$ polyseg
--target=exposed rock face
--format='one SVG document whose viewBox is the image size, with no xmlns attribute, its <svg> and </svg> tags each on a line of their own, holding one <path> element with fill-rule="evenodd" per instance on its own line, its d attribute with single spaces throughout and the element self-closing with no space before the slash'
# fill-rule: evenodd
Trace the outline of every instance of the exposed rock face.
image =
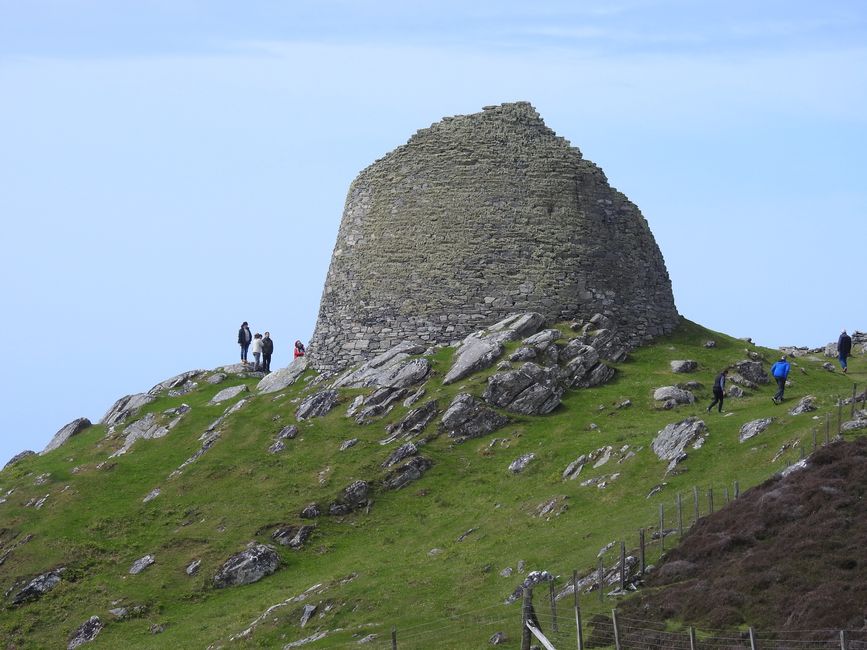
<svg viewBox="0 0 867 650">
<path fill-rule="evenodd" d="M 635 205 L 608 184 L 603 172 L 547 127 L 531 105 L 523 102 L 490 107 L 477 114 L 448 118 L 416 133 L 407 143 L 365 169 L 351 184 L 309 351 L 316 368 L 340 369 L 365 356 L 374 356 L 406 338 L 428 344 L 455 340 L 508 313 L 536 311 L 552 322 L 605 311 L 635 343 L 672 330 L 678 320 L 666 267 L 647 224 Z"/>
<path fill-rule="evenodd" d="M 333 387 L 366 387 L 370 386 L 393 387 L 390 383 L 386 383 L 386 378 L 399 374 L 399 369 L 412 356 L 424 353 L 425 347 L 409 341 L 402 341 L 362 364 L 356 369 L 346 373 L 334 382 Z"/>
<path fill-rule="evenodd" d="M 70 638 L 67 646 L 67 650 L 73 650 L 88 642 L 93 641 L 103 628 L 105 626 L 97 616 L 92 616 L 89 620 L 82 624 L 73 634 Z"/>
<path fill-rule="evenodd" d="M 654 391 L 653 398 L 657 401 L 662 402 L 665 408 L 670 408 L 678 404 L 692 404 L 695 400 L 694 396 L 690 391 L 673 386 L 659 387 Z"/>
<path fill-rule="evenodd" d="M 771 381 L 764 369 L 761 361 L 755 361 L 745 360 L 737 363 L 735 367 L 740 375 L 750 382 L 757 384 L 767 384 Z"/>
<path fill-rule="evenodd" d="M 412 436 L 421 433 L 438 412 L 438 404 L 436 400 L 430 400 L 422 406 L 412 410 L 399 422 L 394 425 L 386 428 L 390 435 L 384 442 L 387 443 L 398 439 Z"/>
<path fill-rule="evenodd" d="M 685 448 L 690 444 L 695 444 L 706 435 L 707 428 L 704 422 L 694 417 L 690 417 L 682 421 L 670 424 L 660 430 L 652 443 L 652 449 L 659 459 L 669 462 L 668 471 L 674 470 L 675 465 L 686 458 Z"/>
<path fill-rule="evenodd" d="M 337 390 L 326 390 L 314 394 L 304 399 L 296 410 L 295 415 L 296 419 L 300 421 L 313 417 L 319 417 L 328 413 L 335 405 L 340 396 Z"/>
<path fill-rule="evenodd" d="M 117 400 L 103 417 L 100 423 L 108 427 L 112 426 L 119 423 L 138 412 L 142 407 L 154 401 L 157 396 L 147 393 L 141 393 L 125 396 Z"/>
<path fill-rule="evenodd" d="M 295 383 L 300 376 L 308 368 L 308 362 L 306 357 L 298 357 L 289 366 L 270 373 L 263 377 L 257 385 L 257 392 L 264 394 L 280 391 Z"/>
<path fill-rule="evenodd" d="M 129 570 L 129 574 L 135 575 L 140 573 L 150 566 L 155 562 L 155 558 L 153 554 L 148 554 L 137 560 L 132 564 Z"/>
<path fill-rule="evenodd" d="M 284 526 L 279 528 L 272 534 L 272 538 L 278 543 L 296 550 L 300 550 L 307 541 L 316 527 L 312 525 L 304 525 L 302 526 Z"/>
<path fill-rule="evenodd" d="M 672 372 L 677 373 L 687 373 L 695 371 L 698 367 L 698 363 L 693 360 L 672 360 L 670 364 Z"/>
<path fill-rule="evenodd" d="M 559 369 L 545 368 L 529 362 L 522 365 L 520 369 L 498 373 L 490 377 L 484 396 L 486 402 L 519 413 L 530 415 L 547 414 L 560 404 L 564 389 L 560 382 Z"/>
<path fill-rule="evenodd" d="M 456 396 L 442 417 L 442 426 L 448 433 L 449 437 L 465 440 L 486 435 L 504 426 L 509 422 L 508 418 L 487 407 L 483 403 L 467 393 L 461 393 Z"/>
<path fill-rule="evenodd" d="M 63 569 L 61 568 L 38 575 L 28 582 L 23 588 L 16 592 L 11 601 L 13 605 L 18 605 L 37 599 L 58 585 L 61 581 L 61 576 Z"/>
<path fill-rule="evenodd" d="M 19 453 L 14 456 L 4 465 L 3 469 L 8 468 L 16 464 L 22 460 L 30 456 L 35 456 L 37 453 L 31 450 L 26 450 Z"/>
<path fill-rule="evenodd" d="M 739 442 L 744 442 L 756 436 L 768 428 L 772 422 L 774 418 L 763 418 L 746 423 L 741 427 L 739 435 Z"/>
<path fill-rule="evenodd" d="M 421 456 L 417 456 L 412 458 L 404 464 L 395 468 L 384 477 L 382 485 L 384 489 L 391 490 L 397 490 L 420 478 L 434 464 L 428 459 Z"/>
<path fill-rule="evenodd" d="M 63 427 L 54 435 L 52 439 L 40 453 L 43 454 L 58 448 L 67 442 L 72 437 L 93 425 L 88 418 L 79 418 L 69 423 Z"/>
<path fill-rule="evenodd" d="M 227 560 L 213 578 L 214 587 L 221 588 L 249 584 L 275 572 L 280 564 L 280 559 L 275 549 L 269 545 L 253 544 L 248 548 L 234 555 Z"/>
<path fill-rule="evenodd" d="M 510 464 L 508 468 L 509 472 L 516 474 L 523 472 L 526 468 L 535 458 L 535 453 L 529 453 L 519 457 Z"/>
<path fill-rule="evenodd" d="M 220 391 L 210 400 L 209 404 L 218 404 L 229 399 L 232 399 L 240 394 L 249 390 L 246 384 L 236 385 L 237 386 L 228 387 Z"/>
<path fill-rule="evenodd" d="M 361 508 L 367 505 L 370 491 L 370 487 L 366 481 L 359 480 L 354 482 L 342 491 L 338 499 L 331 503 L 329 507 L 329 514 L 334 515 L 344 515 Z"/>
<path fill-rule="evenodd" d="M 796 415 L 817 410 L 816 402 L 816 398 L 810 394 L 800 399 L 797 405 L 790 410 L 790 415 Z"/>
</svg>

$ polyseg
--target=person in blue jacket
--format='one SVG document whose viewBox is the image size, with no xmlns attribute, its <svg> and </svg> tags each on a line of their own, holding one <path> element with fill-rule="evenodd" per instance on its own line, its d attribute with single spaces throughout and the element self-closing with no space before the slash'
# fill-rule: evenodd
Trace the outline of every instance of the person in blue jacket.
<svg viewBox="0 0 867 650">
<path fill-rule="evenodd" d="M 790 365 L 786 358 L 786 354 L 783 354 L 780 359 L 771 368 L 771 372 L 777 383 L 778 389 L 772 399 L 775 404 L 778 404 L 782 402 L 785 388 L 786 380 L 790 370 Z"/>
<path fill-rule="evenodd" d="M 838 340 L 837 348 L 838 352 L 838 358 L 843 372 L 847 374 L 847 358 L 851 356 L 852 340 L 844 328 Z"/>
</svg>

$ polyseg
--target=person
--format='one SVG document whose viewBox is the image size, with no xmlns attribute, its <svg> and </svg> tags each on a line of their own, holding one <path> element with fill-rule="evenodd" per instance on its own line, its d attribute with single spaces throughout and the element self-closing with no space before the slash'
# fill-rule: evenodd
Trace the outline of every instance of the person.
<svg viewBox="0 0 867 650">
<path fill-rule="evenodd" d="M 718 412 L 722 413 L 723 408 L 723 404 L 725 393 L 725 385 L 728 369 L 723 369 L 717 376 L 714 382 L 712 390 L 714 398 L 710 405 L 706 408 L 707 412 L 711 411 L 715 404 L 719 403 Z"/>
<path fill-rule="evenodd" d="M 255 333 L 252 344 L 252 350 L 255 361 L 254 371 L 261 371 L 261 366 L 260 359 L 263 348 L 262 339 L 262 335 L 259 333 Z"/>
<path fill-rule="evenodd" d="M 296 358 L 305 356 L 305 347 L 300 340 L 296 340 L 294 348 L 294 358 Z"/>
<path fill-rule="evenodd" d="M 778 389 L 773 398 L 772 399 L 775 404 L 778 404 L 782 402 L 786 383 L 786 380 L 790 370 L 790 365 L 784 353 L 780 359 L 771 368 L 771 372 L 777 383 Z"/>
<path fill-rule="evenodd" d="M 274 348 L 273 341 L 270 337 L 270 334 L 267 330 L 264 334 L 262 341 L 262 370 L 267 373 L 270 372 L 270 363 Z"/>
<path fill-rule="evenodd" d="M 844 328 L 838 340 L 837 347 L 839 361 L 843 372 L 847 374 L 847 359 L 851 354 L 852 341 L 850 336 L 847 333 Z"/>
<path fill-rule="evenodd" d="M 246 321 L 244 321 L 241 326 L 238 333 L 238 343 L 241 348 L 241 361 L 245 366 L 247 363 L 247 357 L 248 349 L 252 340 L 252 334 Z"/>
</svg>

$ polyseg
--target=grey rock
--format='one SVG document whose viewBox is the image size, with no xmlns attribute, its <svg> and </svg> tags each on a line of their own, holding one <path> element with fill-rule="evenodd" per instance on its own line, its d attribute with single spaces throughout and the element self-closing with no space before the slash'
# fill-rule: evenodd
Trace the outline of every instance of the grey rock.
<svg viewBox="0 0 867 650">
<path fill-rule="evenodd" d="M 308 540 L 315 529 L 314 525 L 290 526 L 279 527 L 272 535 L 272 539 L 281 545 L 290 547 L 295 550 L 300 550 Z"/>
<path fill-rule="evenodd" d="M 660 460 L 669 461 L 668 471 L 672 470 L 676 464 L 686 458 L 685 450 L 688 445 L 696 443 L 707 435 L 707 428 L 704 422 L 694 417 L 666 425 L 663 429 L 659 431 L 652 443 L 651 448 Z"/>
<path fill-rule="evenodd" d="M 522 340 L 522 345 L 534 348 L 540 351 L 544 351 L 546 349 L 553 343 L 564 336 L 558 329 L 544 329 Z"/>
<path fill-rule="evenodd" d="M 359 639 L 358 644 L 365 644 L 370 643 L 380 637 L 378 634 L 372 633 L 374 634 L 369 634 Z"/>
<path fill-rule="evenodd" d="M 429 360 L 425 358 L 417 358 L 404 361 L 392 369 L 377 376 L 374 381 L 375 385 L 383 387 L 400 388 L 407 388 L 423 381 L 428 375 L 431 369 L 431 365 Z"/>
<path fill-rule="evenodd" d="M 355 421 L 359 424 L 364 425 L 369 423 L 376 418 L 380 417 L 389 412 L 394 406 L 406 393 L 406 389 L 401 389 L 389 387 L 380 387 L 365 399 L 363 407 L 355 417 Z"/>
<path fill-rule="evenodd" d="M 670 363 L 671 371 L 675 373 L 689 373 L 695 371 L 698 367 L 698 363 L 693 360 L 672 360 Z"/>
<path fill-rule="evenodd" d="M 750 390 L 756 390 L 759 386 L 754 382 L 749 380 L 744 377 L 739 373 L 735 372 L 731 372 L 728 376 L 729 382 L 734 385 L 749 389 Z"/>
<path fill-rule="evenodd" d="M 311 395 L 304 399 L 296 410 L 295 414 L 296 420 L 301 421 L 314 417 L 321 417 L 328 413 L 336 404 L 339 398 L 339 394 L 337 390 L 329 389 Z"/>
<path fill-rule="evenodd" d="M 17 454 L 10 459 L 4 466 L 4 470 L 8 468 L 13 466 L 28 457 L 37 455 L 35 451 L 30 450 L 26 450 Z"/>
<path fill-rule="evenodd" d="M 346 417 L 353 417 L 359 409 L 363 404 L 365 400 L 364 395 L 357 395 L 353 400 L 350 405 L 347 409 L 346 413 Z"/>
<path fill-rule="evenodd" d="M 339 448 L 339 451 L 345 451 L 354 446 L 359 442 L 359 438 L 352 438 L 342 442 Z"/>
<path fill-rule="evenodd" d="M 418 449 L 416 445 L 411 442 L 407 442 L 393 451 L 389 456 L 380 466 L 384 468 L 388 468 L 410 457 L 418 454 Z"/>
<path fill-rule="evenodd" d="M 408 412 L 404 418 L 394 425 L 386 428 L 390 435 L 384 442 L 386 444 L 394 440 L 409 437 L 420 434 L 435 417 L 439 411 L 437 400 L 430 400 L 422 406 Z"/>
<path fill-rule="evenodd" d="M 822 363 L 822 367 L 827 371 L 833 373 L 837 370 L 836 369 L 834 365 L 828 362 Z"/>
<path fill-rule="evenodd" d="M 261 394 L 266 394 L 280 391 L 294 384 L 308 367 L 308 361 L 306 357 L 298 357 L 286 367 L 267 374 L 257 383 L 256 390 Z"/>
<path fill-rule="evenodd" d="M 442 417 L 442 428 L 446 430 L 449 437 L 461 440 L 476 438 L 486 435 L 504 426 L 509 422 L 508 418 L 492 410 L 468 393 L 460 393 L 453 400 Z"/>
<path fill-rule="evenodd" d="M 268 453 L 275 454 L 283 452 L 286 448 L 286 444 L 284 440 L 277 440 L 268 447 Z"/>
<path fill-rule="evenodd" d="M 707 348 L 715 348 L 717 343 L 713 340 L 709 340 L 704 343 L 704 347 Z"/>
<path fill-rule="evenodd" d="M 483 399 L 490 404 L 527 415 L 538 415 L 552 412 L 560 403 L 564 390 L 559 381 L 559 370 L 552 368 L 544 368 L 533 363 L 525 363 L 519 369 L 495 374 L 489 378 Z"/>
<path fill-rule="evenodd" d="M 214 405 L 236 397 L 242 393 L 250 391 L 246 383 L 234 386 L 225 388 L 217 393 L 209 402 L 209 404 Z"/>
<path fill-rule="evenodd" d="M 300 627 L 304 628 L 316 611 L 318 606 L 311 604 L 305 604 L 303 609 L 302 614 L 300 621 Z"/>
<path fill-rule="evenodd" d="M 143 499 L 142 503 L 147 503 L 151 501 L 161 494 L 161 489 L 158 487 L 150 491 Z"/>
<path fill-rule="evenodd" d="M 409 408 L 421 399 L 426 393 L 426 389 L 422 386 L 417 390 L 406 398 L 403 402 L 403 407 Z"/>
<path fill-rule="evenodd" d="M 499 572 L 500 577 L 510 577 L 513 573 L 513 569 L 510 567 L 506 567 Z"/>
<path fill-rule="evenodd" d="M 187 384 L 191 383 L 191 380 L 205 374 L 207 371 L 199 369 L 184 372 L 161 382 L 152 387 L 147 393 L 155 396 L 165 391 L 172 389 L 177 389 Z"/>
<path fill-rule="evenodd" d="M 162 424 L 154 413 L 149 413 L 140 419 L 127 426 L 123 431 L 124 441 L 121 447 L 109 456 L 113 458 L 127 453 L 136 441 L 142 439 L 158 439 L 163 437 L 179 424 L 184 415 L 190 410 L 188 406 L 184 405 L 176 410 L 179 414 L 167 423 Z"/>
<path fill-rule="evenodd" d="M 768 384 L 770 380 L 766 372 L 764 371 L 762 362 L 753 360 L 744 360 L 735 364 L 735 368 L 738 373 L 747 380 L 756 384 Z"/>
<path fill-rule="evenodd" d="M 521 347 L 509 356 L 509 362 L 517 362 L 533 360 L 539 355 L 535 348 L 531 347 Z"/>
<path fill-rule="evenodd" d="M 577 339 L 572 339 L 564 348 L 561 354 L 561 359 L 566 360 L 565 375 L 569 378 L 577 377 L 581 378 L 594 366 L 599 362 L 600 358 L 597 350 L 591 346 L 585 344 Z"/>
<path fill-rule="evenodd" d="M 695 402 L 695 396 L 689 391 L 678 388 L 674 386 L 666 386 L 655 389 L 653 396 L 653 400 L 664 402 L 669 400 L 679 404 L 691 404 Z"/>
<path fill-rule="evenodd" d="M 196 575 L 201 565 L 201 560 L 196 559 L 189 563 L 185 569 L 185 573 L 189 576 Z"/>
<path fill-rule="evenodd" d="M 841 426 L 841 432 L 845 433 L 859 430 L 867 428 L 867 418 L 859 417 L 859 418 L 845 422 Z"/>
<path fill-rule="evenodd" d="M 404 487 L 410 483 L 421 478 L 424 473 L 433 465 L 432 461 L 422 456 L 415 456 L 404 464 L 393 469 L 383 478 L 382 487 L 387 490 L 398 490 Z"/>
<path fill-rule="evenodd" d="M 209 375 L 205 380 L 206 383 L 214 385 L 222 382 L 227 378 L 227 374 L 220 372 L 216 372 L 216 373 Z"/>
<path fill-rule="evenodd" d="M 489 644 L 494 645 L 499 645 L 507 642 L 508 638 L 506 634 L 502 631 L 498 631 L 492 635 L 489 639 Z"/>
<path fill-rule="evenodd" d="M 333 382 L 332 388 L 345 387 L 356 387 L 385 386 L 389 384 L 380 383 L 390 376 L 400 374 L 399 368 L 412 356 L 422 354 L 425 350 L 424 346 L 408 341 L 401 342 L 369 360 L 357 368 L 346 373 Z M 421 370 L 416 368 L 415 373 Z"/>
<path fill-rule="evenodd" d="M 113 404 L 102 418 L 100 423 L 105 425 L 107 428 L 116 425 L 129 417 L 138 413 L 141 408 L 149 404 L 155 400 L 156 396 L 146 393 L 140 393 L 122 397 Z"/>
<path fill-rule="evenodd" d="M 317 518 L 321 515 L 321 511 L 320 506 L 316 503 L 310 503 L 301 510 L 299 516 L 304 519 L 313 519 Z"/>
<path fill-rule="evenodd" d="M 797 415 L 808 412 L 816 411 L 818 407 L 816 405 L 816 398 L 810 394 L 800 399 L 797 405 L 796 405 L 789 411 L 790 415 Z"/>
<path fill-rule="evenodd" d="M 93 641 L 104 627 L 104 625 L 98 616 L 92 616 L 87 621 L 77 628 L 68 641 L 67 650 L 73 650 L 86 643 Z"/>
<path fill-rule="evenodd" d="M 93 425 L 90 420 L 82 417 L 72 421 L 63 427 L 53 436 L 51 440 L 41 452 L 43 454 L 58 448 L 64 444 L 72 437 Z"/>
<path fill-rule="evenodd" d="M 368 505 L 369 501 L 370 487 L 366 481 L 362 480 L 357 480 L 344 489 L 338 498 L 329 505 L 329 514 L 333 516 L 345 515 Z"/>
<path fill-rule="evenodd" d="M 61 576 L 64 570 L 63 568 L 59 568 L 40 574 L 33 578 L 22 588 L 15 593 L 11 600 L 13 605 L 18 605 L 36 600 L 57 586 L 61 581 Z"/>
<path fill-rule="evenodd" d="M 762 418 L 744 424 L 740 429 L 739 438 L 739 442 L 743 443 L 759 434 L 768 428 L 773 421 L 773 418 Z"/>
<path fill-rule="evenodd" d="M 533 571 L 529 572 L 523 582 L 517 586 L 506 600 L 506 604 L 511 604 L 518 601 L 522 596 L 524 589 L 531 589 L 544 582 L 553 582 L 556 578 L 544 569 L 543 571 Z"/>
<path fill-rule="evenodd" d="M 509 472 L 516 474 L 523 472 L 526 468 L 535 458 L 535 453 L 529 453 L 521 456 L 511 463 L 508 468 Z"/>
<path fill-rule="evenodd" d="M 740 398 L 744 396 L 744 390 L 736 385 L 732 385 L 727 390 L 728 396 L 734 398 Z"/>
<path fill-rule="evenodd" d="M 230 557 L 222 566 L 213 579 L 214 587 L 219 588 L 249 584 L 257 581 L 275 572 L 280 567 L 280 559 L 275 549 L 269 545 L 259 544 L 251 544 L 248 548 Z"/>
<path fill-rule="evenodd" d="M 288 425 L 290 426 L 283 427 L 276 437 L 278 440 L 282 440 L 293 439 L 297 437 L 298 431 L 298 427 L 295 425 Z"/>
<path fill-rule="evenodd" d="M 120 607 L 114 608 L 108 610 L 111 615 L 115 616 L 115 618 L 119 620 L 123 620 L 129 617 L 129 612 L 128 608 L 124 607 Z"/>
<path fill-rule="evenodd" d="M 131 566 L 128 572 L 132 575 L 137 575 L 155 563 L 155 556 L 151 554 L 148 554 L 135 561 Z"/>
</svg>

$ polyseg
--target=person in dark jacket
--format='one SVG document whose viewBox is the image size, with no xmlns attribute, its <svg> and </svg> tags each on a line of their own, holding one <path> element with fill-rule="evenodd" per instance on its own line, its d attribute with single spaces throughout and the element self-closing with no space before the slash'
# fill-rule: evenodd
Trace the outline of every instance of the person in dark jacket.
<svg viewBox="0 0 867 650">
<path fill-rule="evenodd" d="M 790 365 L 784 353 L 780 359 L 771 368 L 771 372 L 775 379 L 778 387 L 777 391 L 772 399 L 775 404 L 778 404 L 782 402 L 786 384 L 786 380 L 790 370 Z"/>
<path fill-rule="evenodd" d="M 719 403 L 718 412 L 722 413 L 723 408 L 723 403 L 725 395 L 725 384 L 728 370 L 723 368 L 722 372 L 717 375 L 712 388 L 714 398 L 710 405 L 706 408 L 707 412 L 711 411 L 715 404 Z"/>
<path fill-rule="evenodd" d="M 838 357 L 841 366 L 844 373 L 847 373 L 847 359 L 851 354 L 852 342 L 851 338 L 844 329 L 839 337 L 837 345 Z"/>
<path fill-rule="evenodd" d="M 262 370 L 266 373 L 270 372 L 270 363 L 274 348 L 273 340 L 270 338 L 270 334 L 267 330 L 264 334 L 262 341 Z"/>
<path fill-rule="evenodd" d="M 241 348 L 241 361 L 245 366 L 247 363 L 247 355 L 253 336 L 247 322 L 245 320 L 242 324 L 238 332 L 238 343 Z"/>
<path fill-rule="evenodd" d="M 302 357 L 305 356 L 306 350 L 305 352 L 305 347 L 300 340 L 296 340 L 294 350 L 294 358 Z"/>
</svg>

